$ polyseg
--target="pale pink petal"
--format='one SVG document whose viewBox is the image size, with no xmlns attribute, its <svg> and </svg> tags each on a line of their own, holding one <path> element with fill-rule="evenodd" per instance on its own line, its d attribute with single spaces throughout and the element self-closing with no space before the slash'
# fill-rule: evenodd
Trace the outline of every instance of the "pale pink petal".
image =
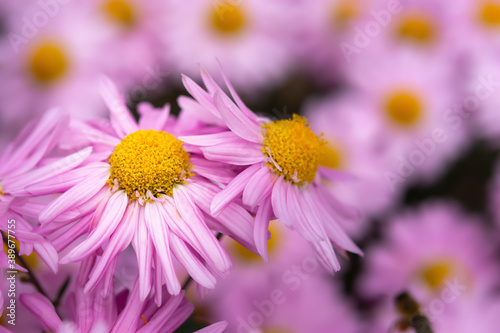
<svg viewBox="0 0 500 333">
<path fill-rule="evenodd" d="M 160 257 L 165 275 L 167 288 L 170 294 L 175 295 L 179 294 L 181 287 L 175 273 L 171 256 L 171 252 L 169 247 L 168 234 L 169 231 L 166 222 L 158 210 L 158 203 L 152 202 L 145 205 L 145 219 L 147 227 L 152 239 L 156 251 Z"/>
<path fill-rule="evenodd" d="M 151 129 L 154 130 L 159 131 L 163 130 L 166 124 L 169 117 L 170 111 L 170 105 L 166 104 L 162 109 L 156 109 L 150 104 L 145 102 L 141 102 L 137 107 L 138 111 L 140 115 L 139 124 L 139 128 L 142 130 L 147 130 Z"/>
<path fill-rule="evenodd" d="M 261 152 L 262 145 L 242 140 L 237 141 L 229 141 L 214 146 L 204 147 L 199 147 L 207 159 L 235 165 L 251 165 L 266 161 L 265 155 Z"/>
<path fill-rule="evenodd" d="M 171 318 L 181 303 L 184 297 L 184 292 L 181 292 L 179 295 L 170 297 L 168 301 L 158 310 L 148 322 L 147 324 L 137 331 L 137 333 L 145 333 L 162 332 L 162 328 Z"/>
<path fill-rule="evenodd" d="M 212 215 L 216 216 L 230 204 L 237 197 L 242 193 L 249 180 L 261 169 L 261 165 L 252 165 L 246 169 L 237 176 L 221 191 L 213 198 L 211 205 L 211 211 Z"/>
<path fill-rule="evenodd" d="M 186 89 L 190 94 L 190 95 L 194 97 L 197 102 L 199 103 L 207 110 L 216 117 L 219 118 L 220 114 L 219 112 L 213 103 L 212 97 L 192 80 L 188 77 L 182 74 L 182 81 Z"/>
<path fill-rule="evenodd" d="M 34 314 L 37 319 L 42 323 L 45 328 L 52 331 L 56 331 L 58 327 L 63 323 L 57 314 L 53 305 L 47 298 L 42 295 L 38 293 L 33 294 L 22 294 L 19 296 L 21 302 L 30 312 Z"/>
<path fill-rule="evenodd" d="M 112 81 L 107 77 L 103 76 L 100 83 L 100 92 L 102 97 L 110 112 L 111 124 L 120 138 L 124 138 L 125 136 L 138 130 L 139 129 L 130 112 L 127 108 L 124 97 L 120 93 Z"/>
<path fill-rule="evenodd" d="M 120 253 L 126 249 L 130 243 L 134 235 L 136 228 L 136 222 L 138 219 L 139 210 L 137 201 L 129 205 L 120 223 L 112 235 L 99 261 L 92 272 L 84 290 L 85 293 L 93 289 L 100 280 L 105 271 L 108 267 L 109 261 L 116 257 Z"/>
<path fill-rule="evenodd" d="M 197 119 L 202 122 L 206 124 L 210 124 L 227 127 L 226 126 L 217 111 L 216 115 L 209 110 L 216 110 L 212 104 L 209 109 L 199 103 L 191 98 L 184 96 L 180 96 L 177 101 L 178 104 L 181 109 L 180 116 L 182 122 L 188 118 L 192 119 Z"/>
<path fill-rule="evenodd" d="M 268 250 L 267 246 L 268 234 L 269 234 L 268 229 L 269 224 L 272 214 L 271 200 L 268 199 L 261 202 L 257 211 L 255 222 L 254 234 L 255 242 L 257 248 L 260 254 L 266 263 L 268 262 Z"/>
<path fill-rule="evenodd" d="M 292 226 L 291 221 L 288 210 L 287 195 L 287 185 L 285 181 L 283 176 L 281 175 L 275 183 L 273 188 L 271 197 L 272 201 L 272 205 L 274 213 L 279 220 L 284 224 L 290 227 Z"/>
<path fill-rule="evenodd" d="M 241 138 L 232 132 L 228 131 L 219 133 L 202 135 L 188 136 L 179 136 L 178 139 L 186 143 L 194 145 L 203 147 L 208 146 L 212 146 L 225 143 L 229 141 L 241 141 Z"/>
<path fill-rule="evenodd" d="M 251 142 L 256 143 L 262 143 L 263 137 L 260 126 L 253 122 L 235 106 L 233 107 L 227 106 L 224 102 L 220 94 L 218 92 L 214 97 L 214 101 L 217 108 L 222 118 L 225 122 L 229 129 L 242 138 Z"/>
<path fill-rule="evenodd" d="M 181 303 L 168 321 L 163 327 L 161 332 L 168 333 L 172 333 L 190 317 L 194 310 L 194 306 L 184 297 Z"/>
<path fill-rule="evenodd" d="M 258 171 L 256 172 L 246 185 L 244 189 L 242 197 L 243 203 L 251 208 L 255 208 L 261 201 L 266 199 L 270 195 L 272 191 L 275 178 L 267 167 L 263 167 Z"/>
<path fill-rule="evenodd" d="M 191 156 L 190 160 L 194 168 L 193 172 L 206 178 L 210 180 L 218 182 L 223 184 L 227 184 L 235 178 L 236 174 L 235 170 L 230 165 L 222 164 L 218 162 L 208 160 L 194 156 Z"/>
<path fill-rule="evenodd" d="M 120 190 L 113 194 L 107 203 L 101 218 L 96 227 L 83 242 L 76 247 L 60 260 L 60 263 L 67 263 L 81 260 L 97 250 L 110 236 L 116 229 L 117 226 L 121 220 L 128 204 L 128 197 L 126 193 Z"/>
<path fill-rule="evenodd" d="M 103 186 L 107 186 L 106 181 L 109 177 L 109 171 L 90 176 L 83 182 L 77 185 L 66 192 L 50 203 L 40 214 L 39 219 L 41 223 L 45 223 L 49 222 L 61 214 L 70 209 L 74 206 L 76 202 L 84 201 L 96 194 Z"/>
<path fill-rule="evenodd" d="M 191 277 L 197 282 L 203 286 L 212 290 L 215 286 L 216 280 L 212 273 L 207 269 L 204 265 L 192 252 L 186 245 L 182 240 L 173 233 L 170 233 L 170 242 L 172 249 L 172 251 L 177 259 L 186 269 Z"/>
<path fill-rule="evenodd" d="M 213 324 L 200 330 L 195 331 L 194 333 L 220 333 L 224 332 L 228 325 L 228 322 L 226 321 L 222 321 Z"/>
<path fill-rule="evenodd" d="M 133 288 L 129 296 L 125 307 L 118 317 L 110 333 L 136 332 L 139 321 L 144 308 L 144 302 L 140 301 L 139 292 L 139 280 L 136 280 Z"/>
<path fill-rule="evenodd" d="M 145 211 L 144 207 L 139 207 L 139 218 L 136 226 L 137 230 L 132 242 L 137 258 L 139 270 L 139 275 L 140 297 L 141 301 L 145 300 L 149 294 L 151 289 L 151 272 L 153 253 L 154 250 L 152 241 L 146 225 L 145 216 Z"/>
<path fill-rule="evenodd" d="M 177 210 L 185 223 L 188 223 L 193 231 L 201 247 L 201 251 L 199 253 L 207 262 L 210 265 L 222 275 L 226 274 L 232 266 L 231 261 L 227 253 L 223 248 L 220 243 L 213 235 L 205 224 L 203 216 L 191 197 L 184 187 L 179 186 L 174 188 L 174 199 Z"/>
<path fill-rule="evenodd" d="M 51 241 L 56 250 L 59 252 L 63 251 L 68 246 L 71 244 L 82 235 L 90 231 L 90 226 L 91 216 L 89 215 L 84 217 L 76 223 L 63 233 L 56 238 Z"/>
<path fill-rule="evenodd" d="M 360 179 L 351 173 L 329 168 L 319 166 L 318 169 L 320 175 L 331 181 L 356 181 Z"/>
<path fill-rule="evenodd" d="M 163 283 L 163 271 L 161 263 L 161 259 L 159 256 L 157 251 L 155 251 L 154 256 L 154 277 L 153 275 L 154 283 L 154 300 L 157 306 L 160 307 L 162 303 L 163 295 L 163 287 L 162 289 Z"/>
<path fill-rule="evenodd" d="M 58 267 L 58 254 L 53 245 L 49 242 L 45 240 L 41 242 L 36 242 L 33 244 L 34 250 L 40 257 L 49 267 L 57 275 Z"/>
</svg>

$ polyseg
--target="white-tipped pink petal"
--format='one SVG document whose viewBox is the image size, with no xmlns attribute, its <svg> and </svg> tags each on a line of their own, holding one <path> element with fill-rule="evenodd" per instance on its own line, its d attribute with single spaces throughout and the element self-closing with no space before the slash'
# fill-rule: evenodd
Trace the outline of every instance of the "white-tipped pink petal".
<svg viewBox="0 0 500 333">
<path fill-rule="evenodd" d="M 267 245 L 268 235 L 268 228 L 269 224 L 272 214 L 271 200 L 264 200 L 260 205 L 257 211 L 255 222 L 254 234 L 255 242 L 257 248 L 265 263 L 267 263 L 269 258 L 268 255 L 268 249 Z"/>
<path fill-rule="evenodd" d="M 206 225 L 202 214 L 187 191 L 187 190 L 179 186 L 174 188 L 174 199 L 177 210 L 184 221 L 190 224 L 201 247 L 200 255 L 215 269 L 222 275 L 226 274 L 232 266 L 232 263 L 227 253 L 223 248 L 220 243 L 213 235 Z"/>
<path fill-rule="evenodd" d="M 172 249 L 172 251 L 179 262 L 185 267 L 189 274 L 196 282 L 205 287 L 211 289 L 215 287 L 216 280 L 212 273 L 211 273 L 190 249 L 186 245 L 182 240 L 173 233 L 170 233 L 170 242 Z"/>
<path fill-rule="evenodd" d="M 169 246 L 168 233 L 169 231 L 166 222 L 158 210 L 157 204 L 156 202 L 146 203 L 145 210 L 145 219 L 147 227 L 152 239 L 156 251 L 160 257 L 165 274 L 167 289 L 171 295 L 175 295 L 179 294 L 181 287 L 176 275 L 171 256 L 171 252 Z"/>
<path fill-rule="evenodd" d="M 110 261 L 127 248 L 133 238 L 136 228 L 136 222 L 138 219 L 138 203 L 136 202 L 131 204 L 130 203 L 121 221 L 112 235 L 99 261 L 92 272 L 84 290 L 85 293 L 93 289 L 100 280 L 106 269 L 108 268 Z"/>
<path fill-rule="evenodd" d="M 101 218 L 96 227 L 83 242 L 76 247 L 60 260 L 61 263 L 67 263 L 81 260 L 97 250 L 110 236 L 116 229 L 117 226 L 121 220 L 128 204 L 128 197 L 126 193 L 120 190 L 113 194 L 107 203 Z"/>
<path fill-rule="evenodd" d="M 145 216 L 145 209 L 141 206 L 139 209 L 139 218 L 136 226 L 137 230 L 132 242 L 132 244 L 136 253 L 138 263 L 139 273 L 140 300 L 144 301 L 149 294 L 151 289 L 151 270 L 154 250 L 151 238 L 146 225 Z"/>
<path fill-rule="evenodd" d="M 260 165 L 252 165 L 246 169 L 237 176 L 221 191 L 213 198 L 211 205 L 211 211 L 212 215 L 217 216 L 223 210 L 237 197 L 242 193 L 245 187 L 248 182 L 261 167 Z"/>
</svg>

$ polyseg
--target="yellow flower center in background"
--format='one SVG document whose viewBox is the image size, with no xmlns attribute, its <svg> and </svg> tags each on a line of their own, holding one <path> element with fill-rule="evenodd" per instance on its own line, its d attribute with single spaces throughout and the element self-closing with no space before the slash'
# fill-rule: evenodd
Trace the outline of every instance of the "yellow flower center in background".
<svg viewBox="0 0 500 333">
<path fill-rule="evenodd" d="M 137 22 L 137 18 L 136 11 L 133 5 L 129 1 L 117 0 L 113 0 L 103 3 L 103 10 L 109 19 L 120 25 L 124 27 L 129 27 L 133 26 Z"/>
<path fill-rule="evenodd" d="M 496 28 L 500 26 L 500 3 L 493 1 L 486 1 L 481 4 L 481 7 L 479 13 L 479 17 L 480 21 L 487 26 Z"/>
<path fill-rule="evenodd" d="M 292 333 L 292 331 L 288 329 L 280 327 L 274 327 L 270 328 L 267 328 L 262 331 L 265 333 Z"/>
<path fill-rule="evenodd" d="M 293 119 L 276 121 L 263 125 L 264 135 L 264 141 L 262 151 L 268 159 L 267 165 L 275 174 L 279 176 L 283 175 L 286 181 L 301 185 L 305 182 L 310 183 L 315 179 L 322 147 L 326 142 L 316 135 L 309 127 L 306 118 L 294 114 Z"/>
<path fill-rule="evenodd" d="M 328 141 L 328 144 L 320 146 L 320 153 L 318 163 L 321 166 L 334 169 L 338 169 L 342 167 L 344 163 L 343 154 L 341 150 L 338 146 L 331 143 L 331 141 Z"/>
<path fill-rule="evenodd" d="M 256 254 L 249 250 L 238 242 L 231 240 L 230 248 L 231 254 L 233 254 L 239 262 L 245 263 L 249 263 L 262 262 L 261 256 Z M 283 242 L 283 235 L 281 230 L 282 226 L 276 222 L 271 222 L 269 225 L 269 230 L 271 233 L 271 238 L 267 241 L 268 253 L 270 257 L 278 251 L 281 246 Z"/>
<path fill-rule="evenodd" d="M 360 6 L 359 1 L 349 0 L 343 0 L 335 4 L 331 15 L 331 19 L 334 27 L 339 30 L 344 30 L 349 27 L 349 26 L 360 14 Z"/>
<path fill-rule="evenodd" d="M 452 263 L 443 259 L 442 261 L 437 261 L 426 266 L 421 272 L 421 276 L 426 284 L 432 289 L 437 290 L 442 288 L 446 280 L 450 278 L 454 271 L 454 267 Z"/>
<path fill-rule="evenodd" d="M 22 255 L 22 257 L 26 263 L 30 268 L 31 269 L 36 269 L 38 266 L 39 262 L 39 258 L 37 254 L 36 254 L 34 250 L 30 255 Z M 16 240 L 14 240 L 15 248 L 18 253 L 19 253 L 20 246 L 19 248 L 19 242 Z M 7 244 L 3 243 L 3 248 L 5 253 L 8 254 L 9 246 L 8 248 Z M 16 257 L 15 261 L 17 264 L 23 267 L 23 265 L 19 262 L 17 258 Z"/>
<path fill-rule="evenodd" d="M 420 102 L 418 97 L 412 92 L 408 91 L 398 91 L 389 95 L 385 102 L 385 109 L 386 113 L 390 120 L 398 125 L 401 125 L 407 127 L 414 125 L 419 121 L 422 115 L 422 106 Z"/>
<path fill-rule="evenodd" d="M 425 43 L 429 42 L 433 40 L 435 36 L 435 27 L 431 19 L 425 15 L 421 14 L 414 14 L 407 17 L 400 22 L 397 28 L 397 33 L 400 38 L 410 40 L 421 43 Z"/>
<path fill-rule="evenodd" d="M 30 56 L 29 61 L 29 70 L 33 77 L 38 81 L 44 83 L 52 83 L 63 77 L 68 72 L 69 62 L 68 57 L 62 46 L 54 42 L 48 42 L 40 45 L 36 48 L 34 50 Z"/>
<path fill-rule="evenodd" d="M 237 6 L 226 3 L 219 4 L 215 3 L 214 5 L 213 11 L 210 16 L 211 26 L 217 31 L 223 34 L 230 35 L 237 33 L 244 29 L 246 22 L 246 18 L 245 14 L 242 10 L 242 6 Z"/>
<path fill-rule="evenodd" d="M 141 198 L 153 199 L 146 194 L 149 190 L 154 197 L 160 197 L 164 194 L 172 196 L 174 186 L 186 183 L 186 179 L 193 175 L 190 171 L 193 167 L 190 163 L 189 154 L 183 149 L 183 142 L 166 132 L 151 130 L 140 130 L 126 136 L 115 148 L 109 160 L 111 167 L 111 175 L 107 183 L 112 187 L 116 187 L 125 190 L 131 200 Z"/>
</svg>

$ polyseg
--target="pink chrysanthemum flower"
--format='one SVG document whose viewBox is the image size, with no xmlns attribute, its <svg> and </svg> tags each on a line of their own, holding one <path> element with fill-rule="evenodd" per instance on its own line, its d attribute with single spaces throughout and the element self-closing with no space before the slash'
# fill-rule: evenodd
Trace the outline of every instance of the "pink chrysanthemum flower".
<svg viewBox="0 0 500 333">
<path fill-rule="evenodd" d="M 185 142 L 199 147 L 207 159 L 247 167 L 242 172 L 214 197 L 211 203 L 211 214 L 218 215 L 228 206 L 242 197 L 243 203 L 256 210 L 256 216 L 254 234 L 257 248 L 262 257 L 267 260 L 267 242 L 269 221 L 275 216 L 283 223 L 296 230 L 313 245 L 328 271 L 338 271 L 340 266 L 333 249 L 361 254 L 359 248 L 352 242 L 339 225 L 339 220 L 349 213 L 322 187 L 321 180 L 327 178 L 337 180 L 340 175 L 334 170 L 320 166 L 324 153 L 324 140 L 312 132 L 305 118 L 295 115 L 293 119 L 273 121 L 258 117 L 245 106 L 226 79 L 226 83 L 236 104 L 229 98 L 207 73 L 202 70 L 202 76 L 207 87 L 208 93 L 187 77 L 182 78 L 186 88 L 199 104 L 195 109 L 205 116 L 214 118 L 225 124 L 231 131 L 199 136 L 179 137 Z"/>
<path fill-rule="evenodd" d="M 34 250 L 54 273 L 58 270 L 58 255 L 52 244 L 36 232 L 33 227 L 25 218 L 24 211 L 29 207 L 40 205 L 29 200 L 29 193 L 25 190 L 28 185 L 49 179 L 59 172 L 63 172 L 81 163 L 88 155 L 89 149 L 61 158 L 54 157 L 50 159 L 46 157 L 58 143 L 68 122 L 67 117 L 63 117 L 57 110 L 51 110 L 40 120 L 27 126 L 19 135 L 17 139 L 9 145 L 0 158 L 0 228 L 11 241 L 16 240 L 20 242 L 19 255 L 28 255 Z"/>
<path fill-rule="evenodd" d="M 169 117 L 169 106 L 157 111 L 148 105 L 141 105 L 138 110 L 143 114 L 138 125 L 125 107 L 124 99 L 109 80 L 104 80 L 102 87 L 103 97 L 111 111 L 111 126 L 104 131 L 82 124 L 82 131 L 88 130 L 93 133 L 86 138 L 94 143 L 94 152 L 82 166 L 45 182 L 41 182 L 29 187 L 28 191 L 41 195 L 63 193 L 43 209 L 39 216 L 42 227 L 40 232 L 47 235 L 60 252 L 81 236 L 88 233 L 84 240 L 61 259 L 61 263 L 80 261 L 95 253 L 106 243 L 104 250 L 89 278 L 85 291 L 91 291 L 107 270 L 113 270 L 119 254 L 131 243 L 136 253 L 139 266 L 140 289 L 141 299 L 145 299 L 151 290 L 153 279 L 157 302 L 161 302 L 161 288 L 164 278 L 170 294 L 178 294 L 181 288 L 173 264 L 173 256 L 184 266 L 195 281 L 207 288 L 214 288 L 215 278 L 212 272 L 224 276 L 232 266 L 230 259 L 207 224 L 215 230 L 228 234 L 249 248 L 254 249 L 252 234 L 253 218 L 244 208 L 236 204 L 229 205 L 216 219 L 210 216 L 210 201 L 220 188 L 205 178 L 225 183 L 231 179 L 231 171 L 194 154 L 189 155 L 183 143 L 164 129 L 182 128 L 182 120 Z M 57 219 L 61 220 L 62 215 L 68 216 L 60 223 L 52 223 Z M 153 264 L 156 270 L 153 278 L 151 273 Z"/>
<path fill-rule="evenodd" d="M 164 297 L 162 307 L 157 307 L 153 300 L 141 301 L 139 294 L 139 281 L 137 280 L 125 303 L 124 294 L 103 296 L 102 289 L 97 289 L 93 292 L 85 294 L 82 287 L 78 285 L 74 287 L 68 298 L 68 305 L 72 319 L 63 319 L 57 314 L 53 305 L 47 298 L 40 294 L 21 294 L 20 299 L 23 305 L 31 311 L 41 324 L 44 329 L 58 333 L 81 332 L 161 332 L 172 332 L 180 326 L 189 316 L 193 312 L 193 307 L 184 296 L 183 292 L 178 295 Z"/>
</svg>

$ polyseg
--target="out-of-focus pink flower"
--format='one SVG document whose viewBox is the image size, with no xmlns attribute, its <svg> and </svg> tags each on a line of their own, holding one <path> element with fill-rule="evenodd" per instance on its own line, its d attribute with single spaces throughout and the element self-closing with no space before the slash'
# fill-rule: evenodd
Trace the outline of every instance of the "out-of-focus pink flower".
<svg viewBox="0 0 500 333">
<path fill-rule="evenodd" d="M 358 332 L 360 326 L 348 300 L 343 297 L 331 282 L 306 241 L 277 221 L 271 225 L 272 235 L 270 249 L 271 264 L 266 264 L 243 253 L 237 244 L 230 240 L 226 242 L 234 259 L 235 267 L 228 278 L 224 279 L 216 289 L 202 300 L 195 299 L 195 318 L 205 321 L 227 320 L 229 332 L 245 333 L 280 332 L 336 332 L 351 333 Z"/>
<path fill-rule="evenodd" d="M 95 88 L 96 75 L 101 71 L 98 63 L 101 39 L 99 32 L 91 25 L 86 25 L 85 17 L 80 3 L 61 4 L 57 1 L 44 7 L 37 3 L 20 2 L 12 10 L 12 14 L 7 22 L 7 33 L 0 38 L 0 47 L 2 53 L 0 79 L 3 87 L 0 91 L 0 119 L 2 136 L 10 140 L 29 119 L 53 107 L 60 107 L 78 118 L 89 119 L 104 113 L 104 107 Z"/>
<path fill-rule="evenodd" d="M 379 129 L 372 139 L 377 152 L 386 165 L 386 170 L 383 174 L 390 186 L 396 188 L 409 180 L 431 181 L 436 178 L 467 143 L 469 127 L 465 121 L 456 127 L 450 111 L 457 102 L 459 85 L 454 82 L 452 73 L 453 67 L 439 59 L 431 59 L 407 52 L 400 52 L 391 57 L 378 53 L 357 62 L 350 73 L 350 81 L 355 91 L 360 94 L 365 106 L 362 111 L 367 122 L 371 122 Z"/>
<path fill-rule="evenodd" d="M 259 254 L 267 261 L 268 222 L 274 217 L 295 230 L 310 242 L 319 255 L 326 269 L 331 272 L 340 270 L 340 266 L 334 251 L 348 251 L 361 254 L 361 250 L 354 244 L 340 226 L 339 221 L 353 214 L 328 193 L 321 183 L 321 179 L 339 180 L 346 176 L 333 169 L 320 166 L 320 160 L 323 156 L 325 142 L 311 130 L 305 118 L 295 115 L 293 119 L 273 121 L 259 117 L 246 107 L 225 78 L 225 80 L 234 102 L 221 89 L 206 72 L 202 71 L 203 79 L 207 88 L 207 92 L 189 78 L 184 77 L 184 83 L 186 88 L 199 104 L 195 106 L 197 111 L 206 117 L 222 121 L 231 130 L 214 134 L 198 136 L 180 136 L 181 140 L 198 147 L 207 159 L 247 168 L 241 173 L 213 198 L 211 205 L 211 213 L 217 216 L 229 205 L 242 199 L 243 203 L 256 211 L 254 235 Z"/>
<path fill-rule="evenodd" d="M 233 82 L 241 89 L 251 90 L 259 86 L 268 86 L 283 77 L 291 62 L 291 53 L 288 46 L 288 31 L 294 23 L 288 21 L 288 15 L 289 7 L 279 2 L 271 2 L 259 0 L 241 1 L 221 1 L 209 2 L 202 0 L 195 0 L 188 4 L 180 1 L 172 5 L 171 11 L 176 14 L 170 16 L 163 34 L 165 45 L 165 56 L 168 62 L 181 72 L 193 76 L 198 74 L 198 62 L 213 72 L 218 71 L 217 58 L 223 63 Z"/>
<path fill-rule="evenodd" d="M 324 182 L 341 201 L 360 210 L 365 219 L 374 214 L 381 213 L 395 203 L 395 199 L 402 186 L 398 186 L 392 191 L 384 176 L 386 169 L 385 157 L 378 151 L 374 141 L 380 130 L 375 122 L 370 120 L 369 115 L 362 110 L 367 108 L 363 97 L 354 93 L 347 93 L 339 97 L 331 97 L 326 99 L 310 101 L 305 108 L 307 117 L 311 123 L 311 128 L 317 133 L 322 133 L 324 138 L 328 143 L 329 157 L 323 161 L 323 165 L 353 174 L 357 179 L 344 182 Z M 345 223 L 344 226 L 349 232 L 362 233 L 363 223 Z"/>
<path fill-rule="evenodd" d="M 61 263 L 80 261 L 97 252 L 107 242 L 101 258 L 97 263 L 85 287 L 86 292 L 91 291 L 106 273 L 113 270 L 118 256 L 131 242 L 135 250 L 139 266 L 140 291 L 141 299 L 146 299 L 154 285 L 156 302 L 161 302 L 161 288 L 164 278 L 170 294 L 178 294 L 181 288 L 173 263 L 174 256 L 197 282 L 207 288 L 213 288 L 215 284 L 214 273 L 225 276 L 231 267 L 231 261 L 208 225 L 235 238 L 247 247 L 256 251 L 252 236 L 253 218 L 245 209 L 236 203 L 231 204 L 215 219 L 210 213 L 210 201 L 220 188 L 207 179 L 226 184 L 234 177 L 230 169 L 214 162 L 206 161 L 199 155 L 189 154 L 182 142 L 166 131 L 176 121 L 169 116 L 169 106 L 159 110 L 147 104 L 140 105 L 139 110 L 142 115 L 138 125 L 133 119 L 116 87 L 106 78 L 102 85 L 102 94 L 111 112 L 111 127 L 102 131 L 82 123 L 79 131 L 95 134 L 86 136 L 95 150 L 82 166 L 28 187 L 30 193 L 41 195 L 63 193 L 40 211 L 39 217 L 41 225 L 40 233 L 50 238 L 58 251 L 62 251 L 84 234 L 84 240 L 61 259 Z M 181 120 L 175 126 L 182 135 Z"/>
<path fill-rule="evenodd" d="M 452 203 L 435 203 L 425 205 L 417 211 L 408 211 L 403 215 L 394 218 L 386 227 L 387 238 L 382 243 L 367 250 L 366 261 L 367 268 L 359 285 L 361 294 L 367 298 L 391 299 L 402 290 L 409 290 L 416 298 L 425 303 L 450 292 L 458 293 L 460 298 L 471 300 L 492 290 L 496 283 L 499 269 L 494 260 L 492 243 L 489 237 L 481 228 L 481 220 L 466 215 Z"/>
</svg>

